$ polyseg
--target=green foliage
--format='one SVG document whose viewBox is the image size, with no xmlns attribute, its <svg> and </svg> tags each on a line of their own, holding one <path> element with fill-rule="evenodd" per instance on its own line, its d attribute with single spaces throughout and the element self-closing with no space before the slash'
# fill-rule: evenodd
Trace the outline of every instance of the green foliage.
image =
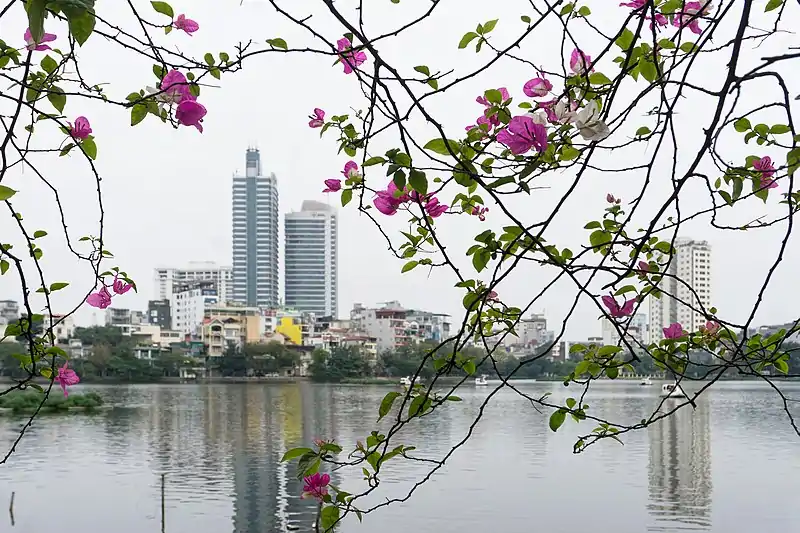
<svg viewBox="0 0 800 533">
<path fill-rule="evenodd" d="M 82 408 L 90 411 L 99 408 L 105 404 L 102 397 L 96 393 L 92 392 L 80 394 L 72 393 L 67 399 L 62 396 L 60 388 L 54 386 L 46 400 L 44 394 L 34 391 L 21 391 L 17 390 L 0 397 L 0 409 L 10 409 L 17 413 L 34 413 L 44 401 L 40 412 L 64 412 L 72 408 Z"/>
</svg>

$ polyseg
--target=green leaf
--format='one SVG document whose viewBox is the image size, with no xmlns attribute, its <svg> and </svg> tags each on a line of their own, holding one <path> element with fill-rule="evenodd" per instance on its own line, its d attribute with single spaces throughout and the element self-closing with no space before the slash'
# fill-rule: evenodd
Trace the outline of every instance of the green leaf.
<svg viewBox="0 0 800 533">
<path fill-rule="evenodd" d="M 214 66 L 215 62 L 215 60 L 214 56 L 210 53 L 205 53 L 204 58 L 205 62 L 210 66 Z"/>
<path fill-rule="evenodd" d="M 16 194 L 17 191 L 3 185 L 0 185 L 0 201 L 3 201 L 7 200 Z"/>
<path fill-rule="evenodd" d="M 530 24 L 531 20 L 530 16 L 524 15 L 522 16 L 521 17 L 521 21 L 522 21 L 526 23 Z"/>
<path fill-rule="evenodd" d="M 281 49 L 286 50 L 288 49 L 288 46 L 285 40 L 281 38 L 274 38 L 272 39 L 268 39 L 266 42 L 272 46 L 272 47 Z"/>
<path fill-rule="evenodd" d="M 636 130 L 635 135 L 638 137 L 644 136 L 649 134 L 652 131 L 648 128 L 649 127 L 643 126 Z"/>
<path fill-rule="evenodd" d="M 419 65 L 421 66 L 416 66 L 415 65 L 414 70 L 426 76 L 430 76 L 430 71 L 428 67 L 424 65 Z"/>
<path fill-rule="evenodd" d="M 640 74 L 648 81 L 652 83 L 657 78 L 658 74 L 657 68 L 655 64 L 651 61 L 643 57 L 638 61 L 639 70 Z"/>
<path fill-rule="evenodd" d="M 39 42 L 43 36 L 44 32 L 44 28 L 45 6 L 48 0 L 28 0 L 26 7 L 30 31 L 32 38 L 35 42 Z"/>
<path fill-rule="evenodd" d="M 402 266 L 401 273 L 409 272 L 408 271 L 412 270 L 419 264 L 418 261 L 409 261 L 403 267 Z"/>
<path fill-rule="evenodd" d="M 462 401 L 462 398 L 459 397 L 454 395 L 450 395 L 445 398 L 447 401 L 458 402 Z"/>
<path fill-rule="evenodd" d="M 60 152 L 59 156 L 64 156 L 68 154 L 73 147 L 74 149 L 75 144 L 73 143 L 68 143 L 68 144 L 64 146 Z"/>
<path fill-rule="evenodd" d="M 478 37 L 478 34 L 474 32 L 469 32 L 464 35 L 459 43 L 458 48 L 463 49 L 467 47 L 471 41 Z"/>
<path fill-rule="evenodd" d="M 574 2 L 570 2 L 563 6 L 560 12 L 560 15 L 564 16 L 572 12 L 575 6 Z"/>
<path fill-rule="evenodd" d="M 420 415 L 424 413 L 424 406 L 426 399 L 424 394 L 420 394 L 414 398 L 411 402 L 409 406 L 408 413 L 408 417 L 411 418 Z"/>
<path fill-rule="evenodd" d="M 313 453 L 313 449 L 302 447 L 290 449 L 282 456 L 281 462 L 286 462 L 299 457 L 308 453 Z"/>
<path fill-rule="evenodd" d="M 148 112 L 146 104 L 137 104 L 132 107 L 131 112 L 131 126 L 135 126 L 141 122 L 146 117 Z"/>
<path fill-rule="evenodd" d="M 599 248 L 610 243 L 612 241 L 612 237 L 610 233 L 601 229 L 595 231 L 590 234 L 590 241 L 591 245 L 595 248 L 595 253 L 599 252 Z"/>
<path fill-rule="evenodd" d="M 604 74 L 599 72 L 595 72 L 589 76 L 589 80 L 592 85 L 602 85 L 611 84 L 611 80 Z"/>
<path fill-rule="evenodd" d="M 750 121 L 746 117 L 742 117 L 734 122 L 734 127 L 737 132 L 743 132 L 747 131 L 751 129 L 751 125 Z"/>
<path fill-rule="evenodd" d="M 499 90 L 495 89 L 491 89 L 486 91 L 485 91 L 484 95 L 487 100 L 491 103 L 498 105 L 502 104 L 503 100 L 502 94 Z"/>
<path fill-rule="evenodd" d="M 323 533 L 326 533 L 332 531 L 333 526 L 338 522 L 340 514 L 339 508 L 333 505 L 323 507 L 320 513 L 320 525 Z"/>
<path fill-rule="evenodd" d="M 615 44 L 623 50 L 627 50 L 631 46 L 634 41 L 635 36 L 633 32 L 629 29 L 625 28 L 618 38 L 616 39 Z"/>
<path fill-rule="evenodd" d="M 560 160 L 564 161 L 568 161 L 573 160 L 580 156 L 580 151 L 572 146 L 566 145 L 561 150 Z"/>
<path fill-rule="evenodd" d="M 434 79 L 431 79 L 427 81 L 427 84 L 435 90 L 438 90 L 438 80 Z"/>
<path fill-rule="evenodd" d="M 788 125 L 780 124 L 775 124 L 777 125 L 773 125 L 770 129 L 770 133 L 775 134 L 782 134 L 789 133 L 791 130 L 789 126 Z"/>
<path fill-rule="evenodd" d="M 566 419 L 567 412 L 561 409 L 559 409 L 552 414 L 549 419 L 549 426 L 552 431 L 555 432 L 561 427 Z"/>
<path fill-rule="evenodd" d="M 584 226 L 584 229 L 591 229 L 600 228 L 602 224 L 598 221 L 591 221 Z"/>
<path fill-rule="evenodd" d="M 498 19 L 494 19 L 489 21 L 484 24 L 483 25 L 483 34 L 489 33 L 490 32 L 495 28 L 498 21 Z"/>
<path fill-rule="evenodd" d="M 86 42 L 93 32 L 95 25 L 95 16 L 92 10 L 84 9 L 71 8 L 65 10 L 68 19 L 70 32 L 81 47 Z"/>
<path fill-rule="evenodd" d="M 382 157 L 378 156 L 374 157 L 372 157 L 365 161 L 363 165 L 363 167 L 374 166 L 372 165 L 382 164 L 386 162 L 386 159 Z"/>
<path fill-rule="evenodd" d="M 47 232 L 43 230 L 36 230 L 33 235 L 33 237 L 34 239 L 43 237 L 47 235 Z"/>
<path fill-rule="evenodd" d="M 769 12 L 778 8 L 782 6 L 784 2 L 784 0 L 770 0 L 767 4 L 764 12 Z"/>
<path fill-rule="evenodd" d="M 682 51 L 688 54 L 695 50 L 696 46 L 693 42 L 688 41 L 681 44 L 680 49 Z"/>
<path fill-rule="evenodd" d="M 393 391 L 386 394 L 381 403 L 379 409 L 379 420 L 387 415 L 391 409 L 394 402 L 402 393 L 395 391 Z"/>
<path fill-rule="evenodd" d="M 163 14 L 171 18 L 174 18 L 174 12 L 172 7 L 167 2 L 159 1 L 151 1 L 152 6 L 155 11 L 159 13 Z"/>
<path fill-rule="evenodd" d="M 353 194 L 353 190 L 351 189 L 344 189 L 342 192 L 341 197 L 341 201 L 342 207 L 345 207 L 352 199 Z"/>
<path fill-rule="evenodd" d="M 579 8 L 578 13 L 580 16 L 587 17 L 591 15 L 591 11 L 589 7 L 585 6 L 581 6 L 583 7 Z"/>
<path fill-rule="evenodd" d="M 80 145 L 87 156 L 93 160 L 96 160 L 97 154 L 97 147 L 93 137 L 90 136 L 81 142 Z"/>
<path fill-rule="evenodd" d="M 65 93 L 59 87 L 53 86 L 50 90 L 47 95 L 48 100 L 59 113 L 63 113 L 64 108 L 66 104 L 67 98 Z"/>
<path fill-rule="evenodd" d="M 51 293 L 52 292 L 62 289 L 68 286 L 70 284 L 66 282 L 56 282 L 51 284 L 49 289 Z"/>
<path fill-rule="evenodd" d="M 43 69 L 49 74 L 50 74 L 56 70 L 58 66 L 58 64 L 51 56 L 47 55 L 41 60 L 41 65 Z"/>
<path fill-rule="evenodd" d="M 4 275 L 8 270 L 10 265 L 8 261 L 4 260 L 0 260 L 0 275 Z"/>
<path fill-rule="evenodd" d="M 428 142 L 424 147 L 425 150 L 432 151 L 441 155 L 445 155 L 458 154 L 460 150 L 460 146 L 458 142 L 449 139 L 445 140 L 441 138 L 437 138 Z"/>
<path fill-rule="evenodd" d="M 414 190 L 423 195 L 427 194 L 428 188 L 428 182 L 425 173 L 416 169 L 412 169 L 410 172 L 408 182 L 409 184 Z"/>
</svg>

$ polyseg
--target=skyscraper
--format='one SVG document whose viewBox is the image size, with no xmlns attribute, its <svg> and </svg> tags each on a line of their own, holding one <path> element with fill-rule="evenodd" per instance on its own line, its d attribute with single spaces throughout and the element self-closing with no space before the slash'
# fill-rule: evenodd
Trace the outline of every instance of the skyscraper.
<svg viewBox="0 0 800 533">
<path fill-rule="evenodd" d="M 674 243 L 675 253 L 665 276 L 659 286 L 664 293 L 660 299 L 650 297 L 649 307 L 650 319 L 650 342 L 657 342 L 663 338 L 663 328 L 669 327 L 673 323 L 680 323 L 685 331 L 695 331 L 706 322 L 706 317 L 691 308 L 708 310 L 711 306 L 712 266 L 711 247 L 707 241 L 697 241 L 686 238 L 677 238 Z"/>
<path fill-rule="evenodd" d="M 279 216 L 279 205 L 276 175 L 263 176 L 259 150 L 250 148 L 246 152 L 246 168 L 244 176 L 237 175 L 233 176 L 232 195 L 232 237 L 233 269 L 232 300 L 248 306 L 273 307 L 278 306 Z"/>
<path fill-rule="evenodd" d="M 232 279 L 232 270 L 230 266 L 221 266 L 211 261 L 192 261 L 184 268 L 159 267 L 154 270 L 154 285 L 155 291 L 154 300 L 170 300 L 173 294 L 182 290 L 188 285 L 201 281 L 205 282 L 209 281 L 213 282 L 221 303 L 226 303 L 230 298 L 230 286 Z"/>
<path fill-rule="evenodd" d="M 285 279 L 284 286 L 286 306 L 305 312 L 312 312 L 319 316 L 338 316 L 338 231 L 336 210 L 329 205 L 314 201 L 304 201 L 300 212 L 286 213 L 284 228 Z"/>
</svg>

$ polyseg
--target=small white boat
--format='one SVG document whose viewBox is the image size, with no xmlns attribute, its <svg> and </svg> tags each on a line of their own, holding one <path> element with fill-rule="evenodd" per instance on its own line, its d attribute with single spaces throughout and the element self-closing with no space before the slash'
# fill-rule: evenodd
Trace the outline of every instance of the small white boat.
<svg viewBox="0 0 800 533">
<path fill-rule="evenodd" d="M 486 378 L 486 375 L 481 375 L 480 377 L 476 378 L 475 379 L 475 385 L 478 386 L 484 386 L 488 385 L 488 382 Z"/>
<path fill-rule="evenodd" d="M 683 390 L 677 382 L 675 383 L 667 383 L 662 385 L 661 392 L 661 397 L 678 399 L 683 398 L 688 398 L 688 396 Z"/>
<path fill-rule="evenodd" d="M 650 386 L 654 383 L 652 381 L 649 377 L 645 377 L 640 381 L 640 385 L 643 386 Z"/>
<path fill-rule="evenodd" d="M 400 385 L 404 387 L 409 387 L 412 385 L 412 381 L 410 376 L 406 376 L 400 379 Z M 420 382 L 420 378 L 418 375 L 414 380 L 413 384 L 419 384 Z"/>
</svg>

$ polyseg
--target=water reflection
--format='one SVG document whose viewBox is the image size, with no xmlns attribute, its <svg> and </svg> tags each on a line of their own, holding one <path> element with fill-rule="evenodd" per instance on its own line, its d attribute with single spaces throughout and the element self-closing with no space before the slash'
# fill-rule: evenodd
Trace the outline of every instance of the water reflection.
<svg viewBox="0 0 800 533">
<path fill-rule="evenodd" d="M 656 523 L 648 527 L 649 531 L 705 530 L 711 529 L 711 494 L 712 490 L 709 409 L 707 402 L 701 402 L 696 410 L 683 408 L 650 428 L 649 479 L 649 496 L 648 511 Z"/>
</svg>

